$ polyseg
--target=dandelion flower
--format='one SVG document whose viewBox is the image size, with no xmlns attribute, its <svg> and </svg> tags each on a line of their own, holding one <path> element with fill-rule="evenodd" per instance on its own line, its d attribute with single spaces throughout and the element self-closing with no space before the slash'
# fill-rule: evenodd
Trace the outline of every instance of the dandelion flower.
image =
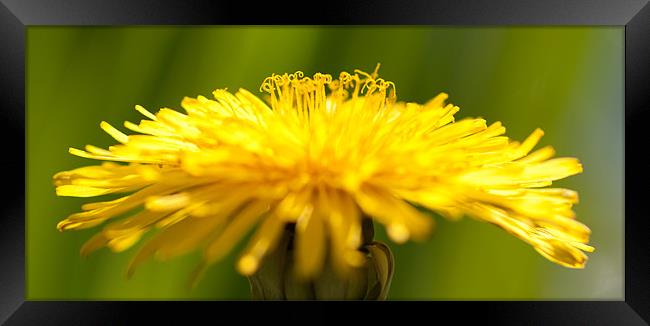
<svg viewBox="0 0 650 326">
<path fill-rule="evenodd" d="M 364 217 L 383 225 L 392 241 L 423 240 L 431 233 L 434 220 L 423 211 L 428 210 L 453 220 L 465 215 L 496 225 L 527 243 L 548 260 L 570 268 L 583 268 L 593 248 L 587 245 L 590 229 L 576 220 L 571 206 L 579 200 L 576 191 L 549 187 L 552 182 L 581 172 L 582 166 L 576 158 L 553 158 L 554 150 L 549 146 L 531 152 L 544 133 L 538 129 L 521 143 L 508 139 L 500 121 L 489 125 L 482 118 L 454 119 L 459 107 L 445 103 L 447 94 L 440 94 L 424 104 L 396 102 L 395 84 L 356 69 L 354 74 L 342 72 L 337 80 L 321 72 L 306 78 L 302 72 L 266 77 L 260 90 L 266 93 L 266 102 L 242 88 L 233 94 L 224 89 L 214 90 L 214 100 L 202 97 L 182 99 L 183 113 L 165 107 L 154 114 L 137 105 L 135 109 L 147 117 L 138 124 L 125 121 L 124 126 L 137 134 L 128 135 L 104 121 L 99 126 L 119 143 L 105 150 L 88 144 L 84 150 L 70 148 L 70 154 L 106 162 L 59 173 L 53 176 L 58 196 L 92 197 L 110 194 L 125 194 L 116 200 L 88 203 L 57 225 L 59 230 L 90 228 L 124 215 L 120 220 L 110 222 L 81 248 L 82 256 L 105 246 L 118 253 L 131 247 L 147 232 L 158 229 L 157 234 L 142 246 L 129 265 L 129 272 L 149 257 L 166 259 L 200 248 L 203 252 L 203 268 L 221 259 L 248 233 L 254 230 L 247 247 L 238 259 L 237 270 L 244 275 L 253 275 L 278 242 L 287 225 L 295 225 L 295 272 L 307 278 L 319 275 L 327 258 L 340 273 L 363 264 L 364 258 L 359 249 L 363 243 L 362 228 Z"/>
</svg>

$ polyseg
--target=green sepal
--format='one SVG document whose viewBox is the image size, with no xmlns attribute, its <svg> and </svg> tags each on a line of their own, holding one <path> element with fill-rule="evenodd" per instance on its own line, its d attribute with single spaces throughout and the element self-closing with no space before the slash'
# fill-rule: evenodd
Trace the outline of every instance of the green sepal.
<svg viewBox="0 0 650 326">
<path fill-rule="evenodd" d="M 365 264 L 357 268 L 351 268 L 344 277 L 335 271 L 331 263 L 331 258 L 327 259 L 320 274 L 311 280 L 304 280 L 296 277 L 294 273 L 294 253 L 292 245 L 293 231 L 289 229 L 283 236 L 276 248 L 264 259 L 258 271 L 249 277 L 252 298 L 258 300 L 386 300 L 394 271 L 394 258 L 389 248 L 383 243 L 376 241 L 372 241 L 372 233 L 368 234 L 367 241 L 359 250 L 365 254 L 366 260 Z"/>
</svg>

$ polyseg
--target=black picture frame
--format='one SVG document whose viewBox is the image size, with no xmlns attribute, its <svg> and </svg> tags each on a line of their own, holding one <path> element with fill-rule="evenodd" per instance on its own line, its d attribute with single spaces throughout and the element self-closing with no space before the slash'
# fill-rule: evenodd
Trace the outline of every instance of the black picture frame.
<svg viewBox="0 0 650 326">
<path fill-rule="evenodd" d="M 642 158 L 647 149 L 647 123 L 650 119 L 650 7 L 646 0 L 599 0 L 563 1 L 559 0 L 425 1 L 367 1 L 291 4 L 287 2 L 250 3 L 241 1 L 175 1 L 133 0 L 129 1 L 73 0 L 0 0 L 0 104 L 2 147 L 0 163 L 5 181 L 5 190 L 0 207 L 0 322 L 10 325 L 118 325 L 135 323 L 138 319 L 189 322 L 188 316 L 207 318 L 210 323 L 230 325 L 223 318 L 236 318 L 238 324 L 246 324 L 254 320 L 309 323 L 326 320 L 352 322 L 386 321 L 398 317 L 402 322 L 439 323 L 446 324 L 448 320 L 461 322 L 470 320 L 499 325 L 646 325 L 650 319 L 650 241 L 647 235 L 649 223 L 643 206 L 650 174 L 650 164 Z M 610 25 L 625 26 L 625 147 L 630 150 L 625 151 L 625 298 L 620 301 L 515 301 L 349 302 L 229 302 L 219 301 L 177 302 L 25 301 L 25 180 L 19 180 L 25 172 L 25 118 L 25 34 L 28 26 L 47 25 L 160 25 L 254 24 L 308 24 L 471 25 Z"/>
</svg>

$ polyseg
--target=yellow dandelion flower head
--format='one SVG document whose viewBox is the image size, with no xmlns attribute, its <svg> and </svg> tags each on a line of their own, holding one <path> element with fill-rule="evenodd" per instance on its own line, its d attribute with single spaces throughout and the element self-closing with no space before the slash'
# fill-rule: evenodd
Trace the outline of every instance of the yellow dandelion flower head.
<svg viewBox="0 0 650 326">
<path fill-rule="evenodd" d="M 307 277 L 318 275 L 328 254 L 340 271 L 363 264 L 363 256 L 358 250 L 362 243 L 362 219 L 369 218 L 385 226 L 389 237 L 396 242 L 425 239 L 432 229 L 433 219 L 422 212 L 425 208 L 453 220 L 465 215 L 497 225 L 535 248 L 541 255 L 560 265 L 579 269 L 586 264 L 590 229 L 576 220 L 571 206 L 579 200 L 575 191 L 548 187 L 552 182 L 583 171 L 576 158 L 552 158 L 554 150 L 548 146 L 530 153 L 543 133 L 538 128 L 523 142 L 510 141 L 499 121 L 488 126 L 482 118 L 454 120 L 459 107 L 445 103 L 447 94 L 440 94 L 424 104 L 397 102 L 394 83 L 357 70 L 353 73 L 342 72 L 336 80 L 331 75 L 318 73 L 309 78 L 301 72 L 266 77 L 260 90 L 266 93 L 266 102 L 242 88 L 234 94 L 220 88 L 213 92 L 214 98 L 184 98 L 181 104 L 186 113 L 164 108 L 154 114 L 139 106 L 135 108 L 147 118 L 136 124 L 126 121 L 123 126 L 137 133 L 128 136 L 104 121 L 99 125 L 119 143 L 106 149 L 88 145 L 82 150 L 71 148 L 70 154 L 109 162 L 58 173 L 53 177 L 58 196 L 90 197 L 119 193 L 126 195 L 114 200 L 90 203 L 58 224 L 60 230 L 89 228 L 119 216 L 128 216 L 109 224 L 81 248 L 82 256 L 105 246 L 118 253 L 134 245 L 147 232 L 157 228 L 158 233 L 138 250 L 129 267 L 130 272 L 151 255 L 163 260 L 202 247 L 204 268 L 224 257 L 243 236 L 256 228 L 236 267 L 243 275 L 251 275 L 258 269 L 265 255 L 271 251 L 287 225 L 295 226 L 295 261 L 298 274 Z"/>
</svg>

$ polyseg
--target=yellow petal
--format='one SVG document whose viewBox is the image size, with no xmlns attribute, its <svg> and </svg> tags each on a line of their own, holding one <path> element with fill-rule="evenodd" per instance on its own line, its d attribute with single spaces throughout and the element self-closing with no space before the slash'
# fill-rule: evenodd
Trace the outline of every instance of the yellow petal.
<svg viewBox="0 0 650 326">
<path fill-rule="evenodd" d="M 204 258 L 207 263 L 212 263 L 220 259 L 229 252 L 232 247 L 238 242 L 245 232 L 252 228 L 257 221 L 259 221 L 263 214 L 269 210 L 269 203 L 264 201 L 254 201 L 254 202 L 246 205 L 242 210 L 242 211 L 233 216 L 232 221 L 227 225 L 223 231 L 217 238 L 217 239 L 208 244 L 204 253 Z"/>
<path fill-rule="evenodd" d="M 316 275 L 322 267 L 325 256 L 325 238 L 323 222 L 320 217 L 313 213 L 313 206 L 306 206 L 303 212 L 298 219 L 296 224 L 295 247 L 295 267 L 296 275 L 300 278 L 307 279 Z"/>
<path fill-rule="evenodd" d="M 128 142 L 129 141 L 129 137 L 109 124 L 109 123 L 103 121 L 100 123 L 100 127 L 106 132 L 119 142 L 124 144 Z"/>
</svg>

